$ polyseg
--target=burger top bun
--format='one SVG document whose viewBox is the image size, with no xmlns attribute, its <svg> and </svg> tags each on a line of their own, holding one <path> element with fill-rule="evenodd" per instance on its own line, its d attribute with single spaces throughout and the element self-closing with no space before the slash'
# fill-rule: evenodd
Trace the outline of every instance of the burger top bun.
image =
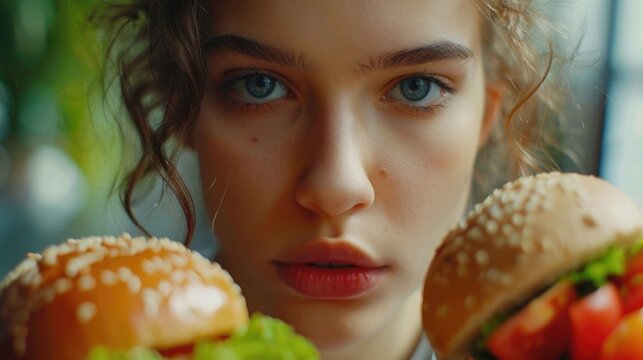
<svg viewBox="0 0 643 360">
<path fill-rule="evenodd" d="M 613 186 L 598 178 L 576 174 L 547 173 L 521 178 L 502 187 L 472 209 L 465 219 L 449 232 L 438 249 L 428 271 L 425 281 L 422 312 L 424 328 L 431 343 L 440 359 L 463 358 L 472 347 L 474 339 L 485 321 L 504 309 L 521 304 L 558 277 L 582 265 L 610 245 L 629 245 L 643 234 L 643 212 L 626 195 Z"/>
<path fill-rule="evenodd" d="M 226 335 L 248 320 L 247 309 L 239 288 L 224 270 L 181 244 L 167 239 L 132 238 L 125 234 L 119 237 L 96 237 L 68 240 L 63 244 L 49 247 L 40 254 L 31 254 L 1 283 L 0 302 L 0 317 L 2 321 L 0 359 L 84 359 L 94 345 L 104 345 L 114 349 L 124 349 L 138 345 L 161 350 L 192 344 L 195 340 Z"/>
</svg>

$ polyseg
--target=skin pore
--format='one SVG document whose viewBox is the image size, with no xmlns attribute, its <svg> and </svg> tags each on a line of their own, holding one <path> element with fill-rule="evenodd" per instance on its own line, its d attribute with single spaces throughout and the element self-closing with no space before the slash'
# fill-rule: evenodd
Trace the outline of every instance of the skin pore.
<svg viewBox="0 0 643 360">
<path fill-rule="evenodd" d="M 401 359 L 409 356 L 420 337 L 420 288 L 429 262 L 439 240 L 460 217 L 466 206 L 476 152 L 487 137 L 498 100 L 497 92 L 484 79 L 481 34 L 475 2 L 468 0 L 383 0 L 351 1 L 221 0 L 210 3 L 208 84 L 190 146 L 198 154 L 205 199 L 222 249 L 217 259 L 242 287 L 250 309 L 286 320 L 319 347 L 325 359 L 353 359 L 366 358 Z M 296 293 L 280 280 L 274 265 L 308 242 L 347 243 L 360 250 L 384 269 L 375 287 L 351 299 L 320 299 Z M 427 87 L 431 89 L 420 99 L 408 100 Z M 268 90 L 263 97 L 255 97 L 251 90 Z"/>
</svg>

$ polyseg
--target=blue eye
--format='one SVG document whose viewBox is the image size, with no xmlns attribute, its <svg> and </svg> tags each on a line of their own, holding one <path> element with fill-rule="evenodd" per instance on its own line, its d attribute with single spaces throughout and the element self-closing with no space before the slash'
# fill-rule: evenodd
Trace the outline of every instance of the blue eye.
<svg viewBox="0 0 643 360">
<path fill-rule="evenodd" d="M 288 91 L 284 84 L 273 77 L 266 74 L 257 73 L 240 78 L 232 82 L 231 87 L 234 93 L 245 102 L 257 104 L 271 102 L 285 97 L 288 95 Z"/>
<path fill-rule="evenodd" d="M 424 76 L 415 75 L 402 80 L 390 91 L 389 96 L 395 100 L 415 106 L 421 107 L 430 105 L 440 99 L 443 95 L 443 90 L 444 86 L 437 80 Z"/>
</svg>

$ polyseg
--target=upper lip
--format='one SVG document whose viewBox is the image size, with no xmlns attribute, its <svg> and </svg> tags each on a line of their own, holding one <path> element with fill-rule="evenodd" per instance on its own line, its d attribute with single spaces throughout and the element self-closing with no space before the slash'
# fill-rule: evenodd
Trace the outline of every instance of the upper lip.
<svg viewBox="0 0 643 360">
<path fill-rule="evenodd" d="M 350 265 L 367 268 L 379 268 L 385 266 L 374 259 L 363 250 L 347 241 L 339 240 L 327 241 L 329 240 L 315 240 L 300 246 L 279 258 L 275 263 L 293 263 L 297 264 L 316 263 L 329 263 Z"/>
</svg>

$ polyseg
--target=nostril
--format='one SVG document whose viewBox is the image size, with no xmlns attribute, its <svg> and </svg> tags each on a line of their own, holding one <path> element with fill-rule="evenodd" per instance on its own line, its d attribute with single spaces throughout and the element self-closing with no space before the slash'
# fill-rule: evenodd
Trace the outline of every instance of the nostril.
<svg viewBox="0 0 643 360">
<path fill-rule="evenodd" d="M 300 204 L 301 206 L 315 213 L 323 213 L 322 209 L 320 208 L 312 202 L 308 201 L 309 202 L 301 203 Z"/>
</svg>

